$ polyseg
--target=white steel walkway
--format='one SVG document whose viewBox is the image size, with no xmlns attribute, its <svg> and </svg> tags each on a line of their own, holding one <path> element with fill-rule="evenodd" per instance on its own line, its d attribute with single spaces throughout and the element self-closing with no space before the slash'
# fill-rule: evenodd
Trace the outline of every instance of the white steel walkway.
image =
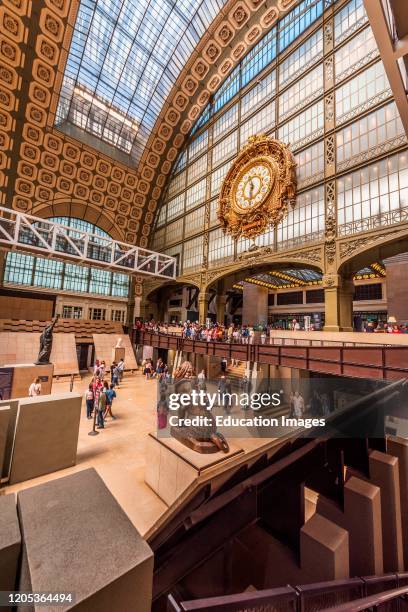
<svg viewBox="0 0 408 612">
<path fill-rule="evenodd" d="M 167 279 L 174 279 L 176 275 L 176 258 L 118 241 L 82 231 L 40 218 L 29 215 L 6 208 L 0 206 L 0 249 L 32 253 L 42 257 L 67 261 L 133 274 L 147 275 Z"/>
</svg>

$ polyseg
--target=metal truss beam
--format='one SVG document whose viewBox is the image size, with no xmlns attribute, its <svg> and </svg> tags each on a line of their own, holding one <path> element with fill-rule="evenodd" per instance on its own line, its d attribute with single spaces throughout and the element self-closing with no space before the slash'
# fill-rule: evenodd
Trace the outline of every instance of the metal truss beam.
<svg viewBox="0 0 408 612">
<path fill-rule="evenodd" d="M 80 230 L 44 219 L 19 212 L 14 211 L 8 208 L 0 207 L 0 249 L 10 251 L 18 251 L 52 259 L 67 261 L 83 265 L 92 266 L 128 274 L 136 275 L 151 276 L 163 279 L 176 279 L 176 259 L 170 256 Z"/>
</svg>

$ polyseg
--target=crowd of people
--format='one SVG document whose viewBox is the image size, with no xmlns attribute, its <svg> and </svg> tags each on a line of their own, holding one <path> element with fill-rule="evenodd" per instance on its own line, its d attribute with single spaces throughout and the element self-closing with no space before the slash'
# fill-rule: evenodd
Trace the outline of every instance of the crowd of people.
<svg viewBox="0 0 408 612">
<path fill-rule="evenodd" d="M 195 340 L 231 342 L 236 342 L 246 344 L 253 344 L 258 335 L 262 344 L 266 344 L 265 343 L 270 331 L 274 327 L 259 325 L 252 326 L 242 325 L 244 326 L 232 324 L 228 326 L 218 323 L 211 323 L 204 325 L 197 322 L 193 322 L 187 321 L 183 324 L 171 325 L 167 323 L 162 323 L 152 320 L 136 325 L 136 330 L 147 331 L 151 331 L 155 333 L 171 333 L 175 326 L 179 328 L 179 332 L 183 338 Z"/>
<path fill-rule="evenodd" d="M 168 380 L 170 377 L 167 364 L 159 357 L 155 366 L 152 358 L 147 358 L 142 361 L 143 374 L 146 380 L 157 379 L 160 381 L 164 380 Z"/>
<path fill-rule="evenodd" d="M 176 327 L 183 338 L 194 340 L 229 342 L 248 344 L 258 343 L 265 344 L 268 340 L 272 343 L 271 330 L 284 330 L 281 326 L 271 323 L 267 325 L 260 324 L 251 326 L 234 324 L 224 325 L 218 322 L 205 324 L 187 321 L 183 323 L 163 323 L 153 320 L 142 322 L 138 322 L 135 330 L 148 331 L 156 333 L 171 333 Z M 367 320 L 359 322 L 355 331 L 360 331 L 368 333 L 386 333 L 401 334 L 408 333 L 408 323 L 397 323 Z M 306 330 L 297 319 L 293 319 L 289 324 L 287 329 L 292 331 L 318 331 L 313 324 Z"/>
<path fill-rule="evenodd" d="M 404 334 L 408 333 L 408 325 L 404 323 L 399 325 L 396 323 L 377 321 L 367 321 L 364 326 L 363 331 L 369 333 L 385 333 L 400 334 Z"/>
<path fill-rule="evenodd" d="M 97 429 L 104 429 L 108 417 L 115 421 L 116 417 L 112 411 L 113 400 L 117 397 L 115 389 L 118 389 L 122 380 L 125 366 L 123 358 L 117 363 L 113 362 L 110 367 L 110 371 L 107 371 L 105 361 L 96 360 L 94 367 L 93 376 L 85 395 L 87 419 L 95 419 Z M 110 382 L 105 378 L 110 375 Z"/>
</svg>

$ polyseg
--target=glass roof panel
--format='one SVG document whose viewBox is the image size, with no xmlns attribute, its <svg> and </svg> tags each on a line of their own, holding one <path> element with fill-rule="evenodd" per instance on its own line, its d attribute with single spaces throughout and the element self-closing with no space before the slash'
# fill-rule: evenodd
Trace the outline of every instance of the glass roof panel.
<svg viewBox="0 0 408 612">
<path fill-rule="evenodd" d="M 138 161 L 156 120 L 171 89 L 203 34 L 225 4 L 225 0 L 132 0 L 81 0 L 61 90 L 56 119 L 57 128 L 64 130 L 73 125 L 130 155 L 134 162 Z"/>
</svg>

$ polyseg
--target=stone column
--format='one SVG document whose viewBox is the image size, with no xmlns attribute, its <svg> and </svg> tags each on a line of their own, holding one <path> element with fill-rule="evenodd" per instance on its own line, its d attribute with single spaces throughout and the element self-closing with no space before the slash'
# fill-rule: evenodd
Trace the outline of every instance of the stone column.
<svg viewBox="0 0 408 612">
<path fill-rule="evenodd" d="M 141 316 L 141 308 L 142 298 L 139 296 L 135 296 L 134 316 L 136 318 Z"/>
<path fill-rule="evenodd" d="M 408 318 L 408 290 L 406 281 L 408 270 L 408 254 L 405 253 L 400 255 L 390 258 L 385 261 L 386 271 L 386 282 L 387 304 L 388 316 L 395 317 L 397 323 L 407 322 Z"/>
<path fill-rule="evenodd" d="M 216 299 L 217 301 L 217 307 L 216 305 L 217 310 L 216 314 L 217 318 L 217 322 L 224 324 L 225 317 L 226 311 L 226 306 L 227 296 L 225 295 L 217 295 Z"/>
<path fill-rule="evenodd" d="M 129 292 L 127 307 L 126 324 L 131 331 L 133 329 L 134 319 L 135 297 L 135 277 L 130 277 Z"/>
<path fill-rule="evenodd" d="M 202 291 L 201 290 L 198 297 L 199 317 L 199 322 L 203 324 L 205 323 L 208 313 L 208 305 L 210 296 L 208 292 Z"/>
<path fill-rule="evenodd" d="M 242 323 L 245 325 L 257 325 L 261 324 L 266 325 L 268 321 L 268 297 L 269 293 L 268 288 L 251 283 L 244 282 L 243 287 Z"/>
<path fill-rule="evenodd" d="M 397 457 L 385 454 L 378 451 L 372 451 L 369 457 L 369 469 L 371 482 L 381 489 L 381 503 L 382 525 L 384 572 L 398 572 L 404 570 L 403 553 L 401 508 L 399 474 L 399 462 Z"/>
<path fill-rule="evenodd" d="M 1 250 L 0 255 L 0 287 L 2 287 L 4 283 L 4 276 L 5 272 L 6 262 L 7 253 Z"/>
<path fill-rule="evenodd" d="M 330 274 L 324 276 L 323 279 L 325 298 L 325 322 L 324 331 L 353 331 L 353 302 L 354 286 L 352 281 L 344 279 L 339 275 Z"/>
</svg>

